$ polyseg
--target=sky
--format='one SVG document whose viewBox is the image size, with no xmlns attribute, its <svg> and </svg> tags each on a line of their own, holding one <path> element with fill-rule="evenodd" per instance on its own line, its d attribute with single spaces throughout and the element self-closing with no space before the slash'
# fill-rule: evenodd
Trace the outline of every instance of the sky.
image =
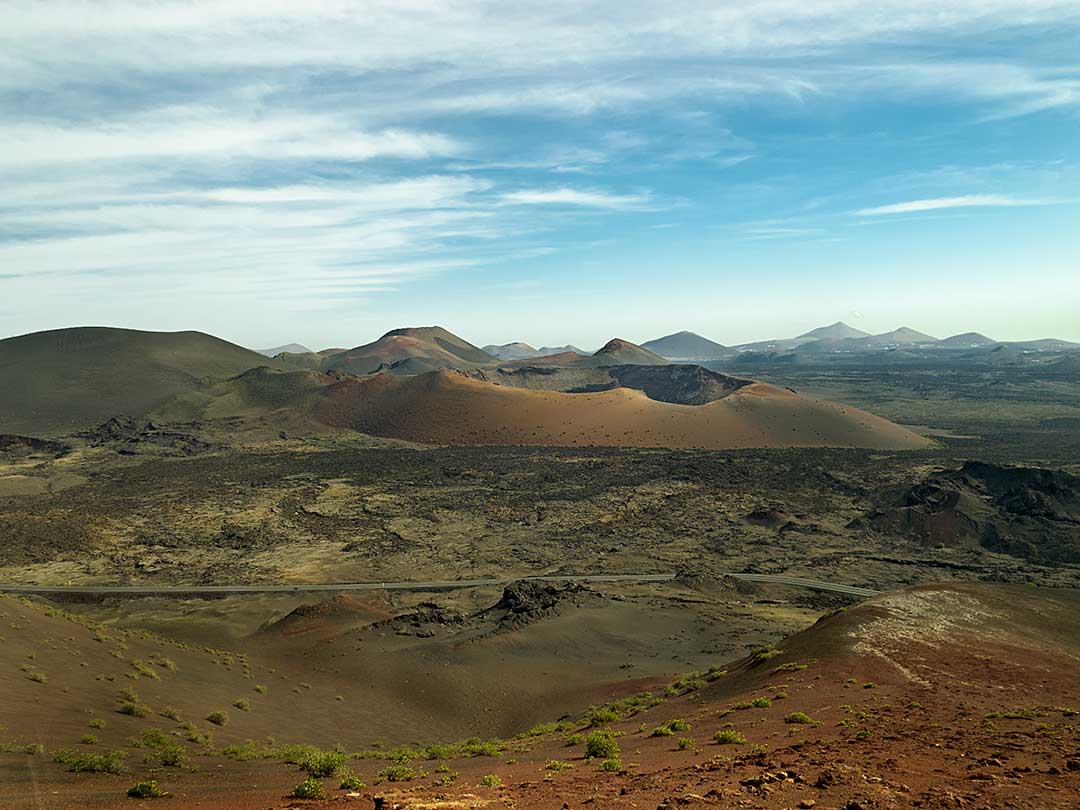
<svg viewBox="0 0 1080 810">
<path fill-rule="evenodd" d="M 1000 340 L 1080 335 L 1080 0 L 780 0 L 678 4 L 640 0 L 305 2 L 0 0 L 0 337 L 76 325 L 205 331 L 256 349 L 296 341 L 313 348 L 359 345 L 399 326 L 440 324 L 479 345 L 512 341 L 594 347 L 615 336 L 640 342 L 686 328 L 726 344 L 797 334 L 840 319 L 871 333 L 906 325 L 940 337 L 975 330 Z"/>
</svg>

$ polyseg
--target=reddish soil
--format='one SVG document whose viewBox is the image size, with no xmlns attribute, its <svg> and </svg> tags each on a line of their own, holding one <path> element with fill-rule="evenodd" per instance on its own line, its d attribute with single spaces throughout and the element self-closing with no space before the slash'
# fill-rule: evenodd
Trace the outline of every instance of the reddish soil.
<svg viewBox="0 0 1080 810">
<path fill-rule="evenodd" d="M 823 620 L 779 646 L 780 651 L 755 665 L 747 659 L 732 665 L 728 673 L 697 690 L 610 725 L 619 735 L 621 769 L 611 773 L 584 759 L 582 745 L 567 746 L 568 731 L 514 743 L 501 757 L 449 761 L 459 778 L 449 787 L 436 786 L 435 762 L 412 762 L 430 773 L 407 783 L 386 783 L 352 793 L 337 789 L 337 780 L 323 780 L 331 799 L 319 802 L 283 798 L 303 775 L 288 765 L 199 757 L 199 771 L 156 776 L 176 797 L 156 803 L 164 807 L 237 808 L 331 807 L 384 808 L 659 808 L 707 807 L 872 809 L 899 808 L 1076 808 L 1080 802 L 1080 688 L 1075 677 L 1080 653 L 1080 593 L 1019 587 L 949 584 L 888 594 Z M 39 756 L 0 755 L 0 803 L 9 808 L 131 807 L 142 803 L 122 797 L 132 778 L 71 775 Z M 386 761 L 357 760 L 349 767 L 370 784 Z M 711 738 L 728 723 L 747 739 L 743 745 L 719 745 Z M 692 730 L 653 738 L 651 730 L 677 717 L 688 721 Z M 792 712 L 805 712 L 814 724 L 784 722 Z M 499 776 L 502 787 L 478 787 L 488 774 Z M 574 767 L 558 771 L 546 768 L 551 759 L 567 762 Z M 736 707 L 765 697 L 771 705 Z M 681 736 L 692 741 L 686 751 L 677 746 Z"/>
</svg>

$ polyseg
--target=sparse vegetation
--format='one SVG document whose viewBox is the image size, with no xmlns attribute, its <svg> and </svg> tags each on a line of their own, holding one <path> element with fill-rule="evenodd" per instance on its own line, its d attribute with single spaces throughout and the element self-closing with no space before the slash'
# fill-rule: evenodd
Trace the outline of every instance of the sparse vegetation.
<svg viewBox="0 0 1080 810">
<path fill-rule="evenodd" d="M 106 727 L 106 720 L 99 718 L 94 718 L 89 721 L 89 727 L 97 729 L 102 729 Z"/>
<path fill-rule="evenodd" d="M 492 788 L 502 786 L 502 781 L 499 776 L 492 774 L 488 774 L 483 777 L 480 782 L 481 786 Z"/>
<path fill-rule="evenodd" d="M 326 798 L 326 793 L 321 782 L 310 776 L 294 787 L 290 795 L 291 798 L 304 799 L 322 799 Z"/>
<path fill-rule="evenodd" d="M 59 764 L 68 765 L 70 771 L 78 773 L 85 772 L 94 773 L 117 774 L 123 772 L 125 761 L 125 752 L 117 750 L 111 751 L 101 754 L 78 753 L 66 748 L 52 752 L 53 760 Z"/>
<path fill-rule="evenodd" d="M 559 772 L 573 768 L 573 765 L 568 762 L 554 759 L 548 761 L 545 767 L 545 769 L 550 771 Z"/>
<path fill-rule="evenodd" d="M 207 715 L 206 720 L 211 723 L 218 726 L 225 726 L 229 721 L 229 716 L 227 712 L 221 711 L 214 711 Z"/>
<path fill-rule="evenodd" d="M 48 678 L 47 678 L 46 674 L 40 671 L 32 671 L 27 674 L 27 678 L 32 681 L 43 684 L 47 682 Z"/>
<path fill-rule="evenodd" d="M 585 740 L 585 755 L 590 758 L 609 759 L 617 757 L 620 752 L 620 748 L 613 732 L 605 730 L 597 730 L 589 733 Z"/>
<path fill-rule="evenodd" d="M 334 776 L 343 768 L 347 760 L 346 756 L 343 752 L 333 750 L 329 751 L 318 751 L 310 754 L 299 765 L 313 777 L 318 778 L 326 778 Z"/>
<path fill-rule="evenodd" d="M 340 785 L 340 789 L 356 791 L 365 789 L 366 785 L 359 776 L 346 771 L 342 776 Z"/>
<path fill-rule="evenodd" d="M 784 722 L 788 724 L 816 724 L 815 720 L 805 713 L 800 711 L 796 711 L 785 716 Z"/>
<path fill-rule="evenodd" d="M 622 766 L 620 760 L 616 758 L 610 758 L 602 761 L 600 766 L 602 770 L 609 772 L 617 772 L 621 770 Z"/>
<path fill-rule="evenodd" d="M 410 781 L 416 777 L 416 774 L 412 767 L 402 764 L 397 764 L 384 769 L 377 774 L 377 779 L 393 782 Z"/>
<path fill-rule="evenodd" d="M 98 740 L 97 736 L 91 733 L 86 733 L 81 737 L 79 743 L 85 745 L 92 745 L 97 744 Z"/>
<path fill-rule="evenodd" d="M 251 708 L 250 702 L 246 699 L 237 699 L 232 705 L 236 708 L 242 711 L 249 712 Z"/>
<path fill-rule="evenodd" d="M 127 790 L 127 796 L 134 798 L 147 799 L 165 798 L 172 795 L 160 789 L 155 780 L 147 780 L 138 782 Z"/>
<path fill-rule="evenodd" d="M 679 750 L 688 750 L 694 748 L 694 743 L 693 739 L 686 737 L 681 737 L 677 742 L 677 746 Z"/>
<path fill-rule="evenodd" d="M 733 728 L 726 728 L 718 730 L 714 735 L 713 738 L 716 743 L 723 745 L 741 745 L 746 744 L 747 740 L 743 735 Z"/>
<path fill-rule="evenodd" d="M 751 706 L 757 708 L 766 708 L 771 707 L 772 701 L 767 698 L 761 697 L 751 701 Z"/>
</svg>

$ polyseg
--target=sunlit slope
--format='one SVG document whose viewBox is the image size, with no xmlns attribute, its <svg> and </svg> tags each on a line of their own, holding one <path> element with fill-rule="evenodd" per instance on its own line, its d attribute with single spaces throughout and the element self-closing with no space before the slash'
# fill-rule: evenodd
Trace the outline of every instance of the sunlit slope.
<svg viewBox="0 0 1080 810">
<path fill-rule="evenodd" d="M 931 442 L 896 424 L 848 406 L 805 398 L 786 390 L 759 383 L 750 384 L 722 399 L 702 405 L 683 405 L 653 400 L 637 389 L 621 388 L 595 393 L 568 393 L 520 389 L 474 380 L 455 372 L 439 372 L 412 377 L 380 375 L 365 379 L 345 381 L 327 389 L 316 405 L 315 417 L 325 424 L 356 429 L 366 433 L 421 442 L 458 444 L 593 445 L 723 449 L 733 448 L 834 446 L 882 449 L 915 449 L 929 446 Z"/>
</svg>

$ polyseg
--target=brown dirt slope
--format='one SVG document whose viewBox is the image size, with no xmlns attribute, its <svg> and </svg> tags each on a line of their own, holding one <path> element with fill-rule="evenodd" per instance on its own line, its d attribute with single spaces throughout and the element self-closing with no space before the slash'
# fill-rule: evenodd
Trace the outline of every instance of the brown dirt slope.
<svg viewBox="0 0 1080 810">
<path fill-rule="evenodd" d="M 889 593 L 822 619 L 809 629 L 729 665 L 687 675 L 665 688 L 615 701 L 497 744 L 500 753 L 465 758 L 451 750 L 399 752 L 395 781 L 388 779 L 387 759 L 347 757 L 347 767 L 369 787 L 339 790 L 340 776 L 318 780 L 330 796 L 325 803 L 306 801 L 304 807 L 398 808 L 402 810 L 515 807 L 533 810 L 598 807 L 620 810 L 735 807 L 774 810 L 816 807 L 847 810 L 1076 808 L 1080 792 L 1079 689 L 1074 676 L 1080 659 L 1080 593 L 1016 586 L 944 583 Z M 286 795 L 306 774 L 284 761 L 268 762 L 255 745 L 250 760 L 203 753 L 193 760 L 200 769 L 156 768 L 151 773 L 175 796 L 169 807 L 280 808 L 301 806 Z M 122 789 L 154 765 L 146 765 L 129 758 L 132 770 L 125 778 L 68 773 L 32 754 L 0 754 L 0 801 L 11 807 L 128 807 Z M 615 747 L 609 755 L 587 758 L 586 737 L 597 730 L 609 731 Z M 26 761 L 37 758 L 32 790 L 28 789 Z M 29 619 L 19 610 L 5 617 L 22 627 Z M 47 694 L 46 686 L 23 677 L 31 687 Z M 191 664 L 178 658 L 177 678 Z"/>
<path fill-rule="evenodd" d="M 383 369 L 392 369 L 401 373 L 420 373 L 436 369 L 467 368 L 496 362 L 492 356 L 441 327 L 436 326 L 407 328 L 392 330 L 374 342 L 338 353 L 323 356 L 322 368 L 345 371 L 355 374 L 370 374 Z"/>
<path fill-rule="evenodd" d="M 721 449 L 759 447 L 835 446 L 886 449 L 912 449 L 930 446 L 931 442 L 895 424 L 848 406 L 805 398 L 784 389 L 759 383 L 743 386 L 726 398 L 698 406 L 659 402 L 634 389 L 622 388 L 587 394 L 526 390 L 482 382 L 451 371 L 405 378 L 384 374 L 361 380 L 350 380 L 331 387 L 316 406 L 316 417 L 328 425 L 353 428 L 366 433 L 421 442 L 457 444 L 592 445 Z"/>
</svg>

